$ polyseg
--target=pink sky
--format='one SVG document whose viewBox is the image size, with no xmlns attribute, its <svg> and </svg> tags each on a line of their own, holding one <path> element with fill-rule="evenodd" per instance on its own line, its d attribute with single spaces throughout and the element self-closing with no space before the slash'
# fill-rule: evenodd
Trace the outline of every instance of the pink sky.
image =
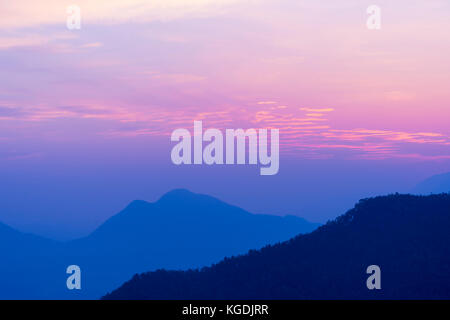
<svg viewBox="0 0 450 320">
<path fill-rule="evenodd" d="M 100 131 L 87 133 L 109 136 L 122 135 L 126 136 L 167 134 L 175 128 L 191 126 L 193 119 L 202 120 L 210 127 L 278 127 L 282 133 L 283 150 L 305 156 L 332 157 L 336 149 L 346 150 L 351 156 L 381 158 L 387 157 L 420 158 L 435 160 L 450 157 L 448 119 L 450 115 L 449 99 L 450 51 L 450 5 L 445 1 L 378 1 L 382 11 L 382 30 L 375 31 L 365 28 L 367 1 L 345 1 L 338 5 L 335 1 L 236 1 L 151 1 L 78 1 L 82 11 L 82 30 L 69 31 L 65 27 L 67 1 L 47 1 L 32 4 L 22 1 L 4 3 L 0 15 L 0 60 L 3 66 L 0 94 L 0 139 L 17 139 L 18 144 L 29 129 L 45 138 L 48 123 L 73 118 L 92 119 L 102 123 Z M 24 133 L 17 135 L 18 127 Z"/>
<path fill-rule="evenodd" d="M 167 134 L 178 127 L 191 127 L 194 119 L 203 120 L 208 127 L 275 127 L 281 130 L 284 151 L 302 156 L 333 157 L 336 150 L 345 151 L 350 156 L 376 158 L 395 157 L 434 160 L 449 158 L 450 76 L 450 4 L 446 1 L 377 1 L 382 10 L 382 30 L 368 30 L 365 26 L 367 1 L 293 1 L 206 1 L 121 1 L 78 1 L 82 11 L 82 29 L 70 31 L 65 28 L 66 6 L 72 2 L 47 0 L 30 4 L 24 0 L 1 4 L 0 60 L 2 67 L 0 98 L 0 140 L 15 139 L 20 145 L 28 130 L 46 137 L 48 123 L 73 118 L 89 119 L 103 123 L 98 131 L 84 135 L 126 136 Z M 58 132 L 58 139 L 64 138 L 64 132 Z"/>
</svg>

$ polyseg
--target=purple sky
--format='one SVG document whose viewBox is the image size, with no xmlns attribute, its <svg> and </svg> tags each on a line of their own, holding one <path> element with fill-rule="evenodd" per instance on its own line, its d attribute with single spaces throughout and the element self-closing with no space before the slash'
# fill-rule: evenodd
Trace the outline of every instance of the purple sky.
<svg viewBox="0 0 450 320">
<path fill-rule="evenodd" d="M 81 30 L 68 30 L 66 8 L 73 2 L 45 0 L 34 3 L 20 0 L 0 3 L 0 220 L 20 229 L 64 239 L 86 234 L 133 199 L 155 200 L 170 189 L 180 187 L 213 195 L 251 211 L 278 214 L 296 214 L 313 221 L 323 222 L 340 214 L 360 198 L 381 193 L 407 191 L 421 180 L 433 174 L 450 171 L 450 105 L 450 3 L 445 0 L 413 1 L 376 1 L 382 11 L 382 30 L 368 30 L 366 9 L 373 1 L 233 0 L 79 1 L 82 25 Z M 279 175 L 262 178 L 255 166 L 209 167 L 175 167 L 170 160 L 170 133 L 179 127 L 192 130 L 193 120 L 202 120 L 205 128 L 279 128 L 281 151 Z"/>
</svg>

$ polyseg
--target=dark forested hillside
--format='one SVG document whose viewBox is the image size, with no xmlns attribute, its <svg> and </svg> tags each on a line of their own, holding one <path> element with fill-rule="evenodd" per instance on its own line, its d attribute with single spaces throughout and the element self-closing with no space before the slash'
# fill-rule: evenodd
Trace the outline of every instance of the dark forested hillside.
<svg viewBox="0 0 450 320">
<path fill-rule="evenodd" d="M 281 244 L 266 247 L 257 251 L 250 251 L 247 255 L 226 259 L 215 265 L 200 270 L 182 271 L 158 271 L 137 275 L 118 289 L 107 295 L 103 299 L 294 299 L 433 299 L 450 298 L 450 195 L 417 196 L 397 194 L 362 200 L 345 214 L 309 234 L 301 235 Z M 366 268 L 370 265 L 378 265 L 381 269 L 381 290 L 368 290 L 366 286 L 367 275 Z"/>
</svg>

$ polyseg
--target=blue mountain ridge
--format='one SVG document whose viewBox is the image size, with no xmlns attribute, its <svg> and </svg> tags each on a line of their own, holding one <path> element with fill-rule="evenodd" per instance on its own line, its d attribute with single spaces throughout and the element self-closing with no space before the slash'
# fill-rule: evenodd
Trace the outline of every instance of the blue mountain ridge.
<svg viewBox="0 0 450 320">
<path fill-rule="evenodd" d="M 279 216 L 259 214 L 253 214 L 212 197 L 179 189 L 167 193 L 156 202 L 134 201 L 123 210 L 109 219 L 87 237 L 67 242 L 58 242 L 36 236 L 21 233 L 0 223 L 0 253 L 2 262 L 0 266 L 0 299 L 95 299 L 118 286 L 137 272 L 166 268 L 181 270 L 209 265 L 214 263 L 227 256 L 242 254 L 249 250 L 284 241 L 298 234 L 311 232 L 319 225 L 295 216 Z M 82 289 L 69 291 L 66 287 L 66 267 L 73 264 L 80 266 L 82 275 Z"/>
<path fill-rule="evenodd" d="M 450 193 L 450 172 L 445 173 L 434 175 L 424 180 L 415 186 L 411 191 L 411 193 L 416 194 L 421 194 L 426 195 L 431 194 Z"/>
</svg>

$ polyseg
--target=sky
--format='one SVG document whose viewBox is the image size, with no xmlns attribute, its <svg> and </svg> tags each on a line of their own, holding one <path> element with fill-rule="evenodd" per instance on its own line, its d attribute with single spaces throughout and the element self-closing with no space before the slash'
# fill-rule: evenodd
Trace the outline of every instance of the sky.
<svg viewBox="0 0 450 320">
<path fill-rule="evenodd" d="M 187 188 L 193 191 L 209 194 L 253 212 L 277 214 L 295 214 L 316 222 L 324 222 L 346 211 L 360 198 L 392 192 L 406 192 L 420 181 L 434 174 L 450 171 L 450 58 L 450 3 L 445 0 L 374 1 L 354 0 L 333 1 L 291 0 L 108 0 L 86 1 L 44 0 L 37 2 L 18 0 L 0 2 L 0 221 L 22 230 L 60 239 L 69 239 L 87 234 L 134 199 L 154 201 L 173 188 Z M 170 133 L 179 128 L 192 129 L 194 120 L 202 120 L 204 128 L 276 128 L 280 130 L 280 171 L 276 176 L 262 177 L 255 166 L 174 166 L 170 159 Z M 365 10 L 374 3 L 381 8 L 381 30 L 369 30 L 365 24 L 369 16 Z M 67 29 L 67 7 L 74 4 L 81 8 L 81 29 Z"/>
</svg>

